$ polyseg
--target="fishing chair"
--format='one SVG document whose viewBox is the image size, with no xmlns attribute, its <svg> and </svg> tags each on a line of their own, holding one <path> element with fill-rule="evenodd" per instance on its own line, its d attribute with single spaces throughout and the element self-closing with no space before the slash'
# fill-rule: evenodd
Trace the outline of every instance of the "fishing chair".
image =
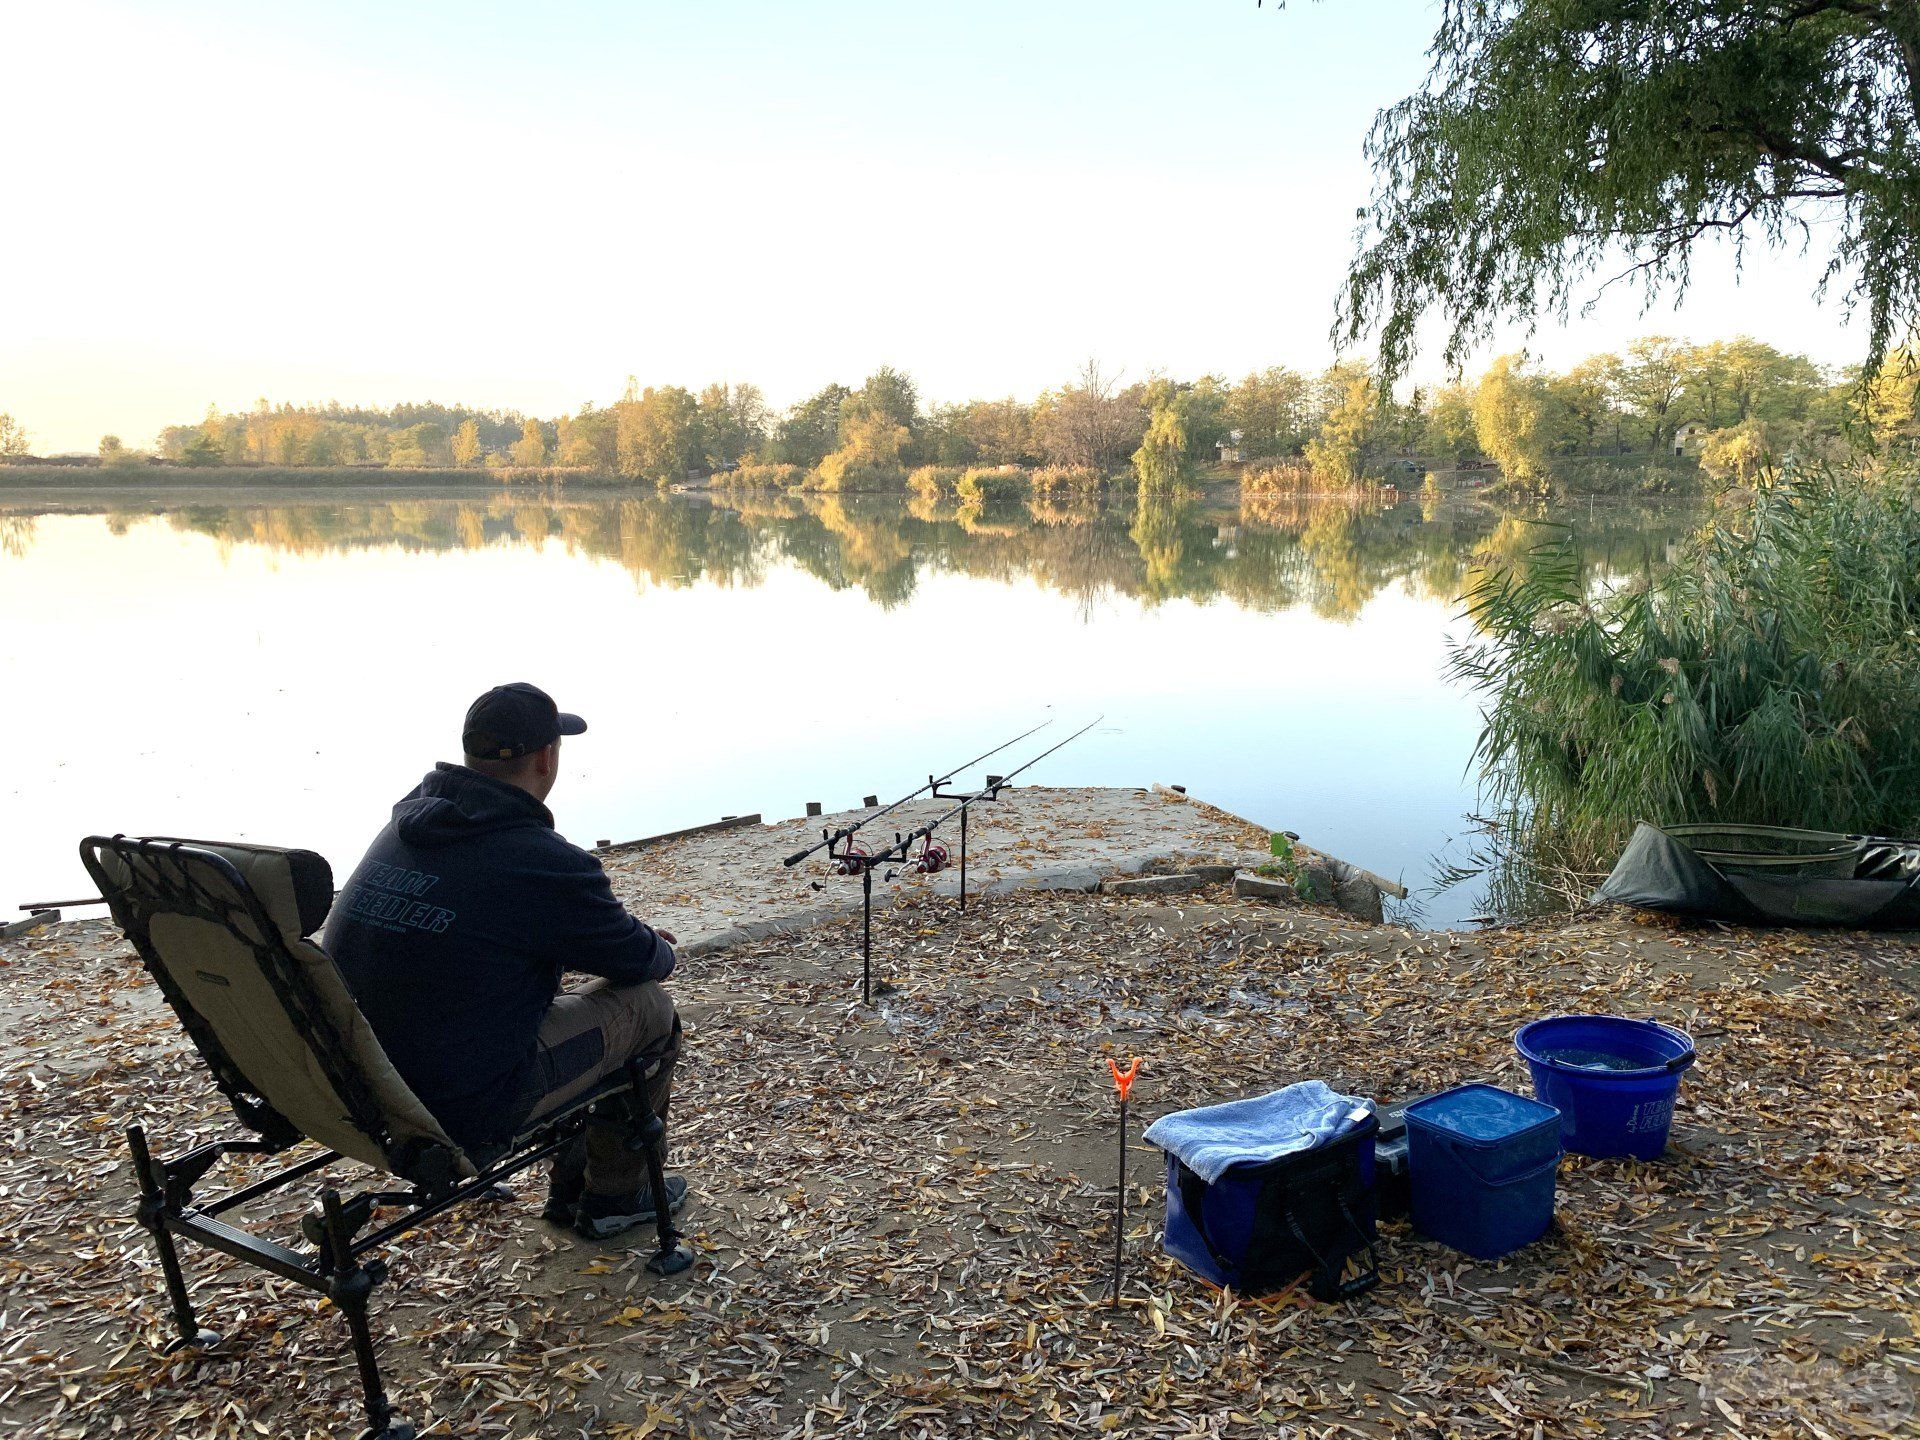
<svg viewBox="0 0 1920 1440">
<path fill-rule="evenodd" d="M 126 1130 L 140 1193 L 136 1214 L 157 1248 L 178 1335 L 165 1351 L 216 1345 L 220 1337 L 197 1324 L 173 1237 L 184 1236 L 326 1296 L 348 1320 L 368 1421 L 358 1440 L 411 1440 L 414 1428 L 396 1419 L 382 1386 L 368 1314 L 370 1295 L 388 1271 L 371 1253 L 462 1201 L 486 1195 L 504 1180 L 558 1151 L 584 1128 L 590 1111 L 628 1126 L 630 1148 L 644 1151 L 657 1221 L 657 1250 L 647 1264 L 656 1274 L 677 1274 L 693 1262 L 674 1229 L 664 1184 L 663 1126 L 645 1102 L 643 1084 L 663 1058 L 649 1055 L 503 1145 L 467 1150 L 456 1144 L 394 1069 L 332 962 L 312 939 L 333 902 L 328 862 L 313 852 L 252 845 L 94 836 L 82 842 L 80 857 L 250 1137 L 204 1143 L 171 1160 L 156 1159 L 138 1122 Z M 298 1228 L 309 1249 L 263 1237 L 220 1218 L 345 1160 L 384 1174 L 352 1194 L 325 1181 Z M 211 1198 L 195 1199 L 194 1187 L 224 1158 L 278 1153 L 312 1140 L 323 1152 Z M 385 1208 L 403 1212 L 370 1229 Z"/>
</svg>

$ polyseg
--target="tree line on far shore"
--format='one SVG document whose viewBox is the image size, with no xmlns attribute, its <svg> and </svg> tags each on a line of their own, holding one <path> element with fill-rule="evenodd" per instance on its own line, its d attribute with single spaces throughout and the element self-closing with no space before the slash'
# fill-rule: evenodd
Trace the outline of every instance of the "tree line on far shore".
<svg viewBox="0 0 1920 1440">
<path fill-rule="evenodd" d="M 1276 366 L 1233 380 L 1211 374 L 1189 382 L 1156 377 L 1124 385 L 1090 361 L 1072 380 L 1028 402 L 1012 397 L 927 406 L 907 373 L 882 365 L 855 390 L 836 383 L 777 413 L 752 384 L 642 387 L 631 380 L 619 401 L 551 419 L 427 402 L 383 409 L 259 404 L 249 412 L 209 411 L 199 423 L 169 426 L 159 434 L 158 459 L 185 466 L 456 468 L 592 474 L 663 483 L 726 471 L 752 484 L 833 490 L 896 488 L 918 469 L 935 477 L 1015 467 L 1095 484 L 1118 474 L 1155 490 L 1187 484 L 1223 458 L 1282 489 L 1339 489 L 1380 481 L 1406 456 L 1437 464 L 1484 459 L 1516 487 L 1543 488 L 1553 472 L 1590 461 L 1634 477 L 1628 488 L 1670 488 L 1693 467 L 1671 463 L 1694 456 L 1709 473 L 1743 479 L 1786 452 L 1818 454 L 1870 439 L 1911 446 L 1916 436 L 1916 378 L 1910 356 L 1895 354 L 1869 382 L 1747 337 L 1698 345 L 1655 336 L 1553 373 L 1519 355 L 1499 357 L 1475 380 L 1412 389 L 1403 400 L 1384 396 L 1369 365 L 1343 361 L 1315 375 Z M 106 435 L 99 458 L 113 468 L 147 464 L 148 455 Z M 25 455 L 28 439 L 18 423 L 0 414 L 0 455 Z"/>
</svg>

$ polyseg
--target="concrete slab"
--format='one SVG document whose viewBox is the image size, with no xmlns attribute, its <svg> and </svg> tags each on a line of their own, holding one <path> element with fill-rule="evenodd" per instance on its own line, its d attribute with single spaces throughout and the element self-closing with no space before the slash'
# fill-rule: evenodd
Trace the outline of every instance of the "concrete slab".
<svg viewBox="0 0 1920 1440">
<path fill-rule="evenodd" d="M 1008 789 L 997 801 L 976 805 L 969 813 L 968 893 L 990 894 L 1016 888 L 1095 890 L 1105 879 L 1160 868 L 1251 866 L 1266 856 L 1268 832 L 1250 821 L 1166 788 L 1032 787 Z M 873 812 L 855 810 L 688 835 L 635 850 L 614 849 L 601 855 L 617 895 L 637 914 L 676 933 L 683 953 L 699 953 L 763 936 L 801 929 L 860 909 L 860 880 L 831 875 L 823 853 L 788 870 L 780 861 L 831 830 Z M 957 870 L 930 876 L 902 874 L 890 882 L 875 875 L 876 911 L 916 896 L 958 894 Z M 917 800 L 875 822 L 872 849 L 951 810 L 949 801 Z M 943 828 L 939 837 L 958 854 L 958 823 Z"/>
</svg>

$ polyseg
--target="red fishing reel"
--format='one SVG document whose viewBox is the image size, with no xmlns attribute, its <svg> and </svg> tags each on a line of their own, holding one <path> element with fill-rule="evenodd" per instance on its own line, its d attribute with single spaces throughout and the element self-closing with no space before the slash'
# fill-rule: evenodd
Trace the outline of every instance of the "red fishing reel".
<svg viewBox="0 0 1920 1440">
<path fill-rule="evenodd" d="M 933 840 L 929 835 L 924 842 L 922 851 L 907 868 L 913 872 L 929 874 L 937 873 L 949 867 L 952 862 L 950 852 L 945 845 Z"/>
<path fill-rule="evenodd" d="M 849 841 L 840 853 L 833 855 L 830 867 L 830 873 L 842 876 L 852 876 L 860 874 L 870 867 L 870 852 L 855 842 Z"/>
</svg>

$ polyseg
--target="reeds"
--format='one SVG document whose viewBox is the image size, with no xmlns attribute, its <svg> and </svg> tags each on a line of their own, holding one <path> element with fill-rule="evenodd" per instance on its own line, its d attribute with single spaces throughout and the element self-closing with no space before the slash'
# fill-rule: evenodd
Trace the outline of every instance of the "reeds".
<svg viewBox="0 0 1920 1440">
<path fill-rule="evenodd" d="M 1349 483 L 1331 478 L 1304 459 L 1294 458 L 1253 462 L 1240 472 L 1240 488 L 1243 496 L 1365 496 L 1380 495 L 1393 489 L 1375 479 L 1364 477 Z"/>
<path fill-rule="evenodd" d="M 1908 834 L 1920 828 L 1920 494 L 1913 479 L 1787 470 L 1724 502 L 1675 563 L 1653 582 L 1596 597 L 1584 586 L 1571 537 L 1565 530 L 1518 560 L 1487 567 L 1465 597 L 1479 635 L 1454 650 L 1449 671 L 1486 700 L 1478 760 L 1507 892 L 1570 889 L 1554 877 L 1604 873 L 1638 819 L 1660 824 L 1705 821 L 1787 824 L 1849 832 Z"/>
<path fill-rule="evenodd" d="M 807 473 L 800 465 L 781 463 L 742 463 L 735 468 L 714 477 L 714 484 L 719 487 L 761 490 L 789 491 L 800 488 Z"/>
<path fill-rule="evenodd" d="M 913 495 L 930 499 L 953 496 L 956 492 L 957 483 L 963 473 L 963 467 L 946 465 L 922 465 L 909 473 L 906 486 Z"/>
<path fill-rule="evenodd" d="M 843 450 L 830 453 L 821 464 L 805 476 L 800 488 L 831 493 L 899 491 L 905 483 L 906 473 L 898 463 L 889 459 L 858 456 Z"/>
<path fill-rule="evenodd" d="M 963 503 L 978 506 L 1024 499 L 1029 489 L 1028 472 L 1019 466 L 1008 465 L 997 467 L 973 467 L 963 472 L 955 484 L 955 492 Z"/>
<path fill-rule="evenodd" d="M 1108 488 L 1108 478 L 1101 470 L 1084 466 L 1042 466 L 1031 471 L 1029 479 L 1032 492 L 1037 496 L 1060 494 L 1093 494 Z"/>
</svg>

